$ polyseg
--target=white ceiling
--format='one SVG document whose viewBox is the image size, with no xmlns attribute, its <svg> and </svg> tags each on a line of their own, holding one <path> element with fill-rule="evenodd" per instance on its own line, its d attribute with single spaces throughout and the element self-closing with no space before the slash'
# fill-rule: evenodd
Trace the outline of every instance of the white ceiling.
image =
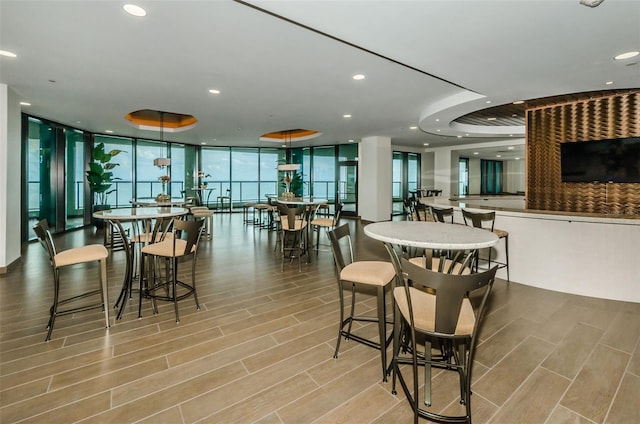
<svg viewBox="0 0 640 424">
<path fill-rule="evenodd" d="M 130 1 L 145 8 L 148 16 L 139 19 L 123 12 L 123 1 L 0 1 L 0 49 L 15 52 L 18 58 L 0 57 L 0 81 L 14 90 L 21 100 L 31 103 L 25 112 L 93 132 L 113 131 L 116 135 L 158 138 L 158 133 L 136 129 L 124 119 L 125 114 L 142 108 L 194 115 L 199 123 L 189 131 L 164 135 L 164 139 L 194 144 L 254 146 L 274 145 L 257 139 L 264 133 L 295 128 L 318 130 L 324 135 L 305 144 L 327 145 L 370 136 L 389 136 L 393 144 L 412 147 L 457 145 L 507 139 L 513 133 L 521 145 L 525 127 L 461 126 L 451 121 L 469 112 L 514 101 L 578 92 L 640 87 L 640 57 L 623 61 L 612 60 L 618 53 L 640 49 L 640 0 L 606 0 L 595 9 L 578 4 L 578 0 L 410 1 L 327 0 L 251 1 Z M 350 77 L 358 72 L 367 75 L 364 81 L 355 81 Z M 222 92 L 216 96 L 208 92 L 212 87 Z"/>
</svg>

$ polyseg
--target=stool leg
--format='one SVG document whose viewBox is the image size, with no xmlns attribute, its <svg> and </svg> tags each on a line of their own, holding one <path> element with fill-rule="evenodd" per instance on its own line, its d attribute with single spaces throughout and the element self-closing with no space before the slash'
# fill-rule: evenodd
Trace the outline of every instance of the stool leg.
<svg viewBox="0 0 640 424">
<path fill-rule="evenodd" d="M 109 308 L 110 310 L 108 299 L 108 284 L 106 266 L 106 259 L 99 261 L 100 269 L 100 282 L 102 290 L 103 303 L 103 307 L 105 315 L 106 328 L 110 328 L 109 313 Z"/>
</svg>

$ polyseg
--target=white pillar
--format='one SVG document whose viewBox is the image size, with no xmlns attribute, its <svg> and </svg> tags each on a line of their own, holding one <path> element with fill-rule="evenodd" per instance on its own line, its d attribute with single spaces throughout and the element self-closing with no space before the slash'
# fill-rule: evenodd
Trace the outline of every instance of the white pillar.
<svg viewBox="0 0 640 424">
<path fill-rule="evenodd" d="M 20 210 L 21 206 L 21 181 L 20 177 L 21 153 L 20 107 L 16 94 L 4 84 L 0 84 L 0 273 L 6 273 L 8 266 L 20 258 L 21 246 L 21 238 L 20 234 L 21 222 Z"/>
<path fill-rule="evenodd" d="M 363 138 L 359 144 L 359 154 L 358 167 L 359 171 L 358 182 L 358 212 L 362 220 L 373 221 L 386 221 L 391 219 L 392 209 L 392 158 L 391 139 L 387 137 L 378 137 L 374 136 Z"/>
</svg>

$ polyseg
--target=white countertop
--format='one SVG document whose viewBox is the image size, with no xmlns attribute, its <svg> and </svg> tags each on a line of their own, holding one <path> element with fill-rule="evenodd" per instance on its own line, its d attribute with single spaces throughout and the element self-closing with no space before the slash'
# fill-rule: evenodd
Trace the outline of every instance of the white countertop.
<svg viewBox="0 0 640 424">
<path fill-rule="evenodd" d="M 388 243 L 412 247 L 453 250 L 479 249 L 496 245 L 498 241 L 498 237 L 490 231 L 461 225 L 428 222 L 408 221 L 391 221 L 368 224 L 364 229 L 364 233 L 370 237 Z"/>
</svg>

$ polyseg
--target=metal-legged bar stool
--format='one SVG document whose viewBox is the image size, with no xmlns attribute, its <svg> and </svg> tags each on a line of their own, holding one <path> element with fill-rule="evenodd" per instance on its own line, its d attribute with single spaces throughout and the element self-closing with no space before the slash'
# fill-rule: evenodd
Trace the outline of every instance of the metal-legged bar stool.
<svg viewBox="0 0 640 424">
<path fill-rule="evenodd" d="M 190 211 L 193 217 L 197 219 L 203 219 L 205 222 L 204 226 L 203 235 L 208 239 L 213 239 L 213 219 L 214 211 L 205 206 L 202 207 L 193 207 Z"/>
<path fill-rule="evenodd" d="M 338 356 L 342 336 L 347 340 L 351 339 L 380 351 L 381 357 L 383 382 L 387 380 L 388 365 L 386 351 L 392 339 L 392 335 L 387 336 L 387 325 L 394 322 L 387 320 L 386 301 L 386 293 L 391 289 L 396 273 L 394 267 L 390 262 L 376 261 L 354 261 L 351 239 L 348 225 L 346 224 L 328 232 L 338 273 L 338 283 L 340 303 L 340 322 L 334 357 Z M 355 315 L 356 295 L 358 291 L 367 288 L 375 290 L 377 301 L 377 316 L 365 316 Z M 378 326 L 378 341 L 365 338 L 352 332 L 352 322 L 376 322 Z M 345 292 L 350 292 L 351 296 L 350 314 L 344 318 L 344 302 Z"/>
<path fill-rule="evenodd" d="M 54 296 L 53 303 L 50 309 L 50 318 L 47 326 L 48 330 L 45 341 L 50 341 L 56 317 L 97 308 L 102 308 L 104 312 L 106 328 L 110 327 L 109 315 L 108 290 L 106 266 L 106 260 L 108 256 L 108 251 L 103 245 L 93 244 L 57 252 L 46 220 L 42 220 L 32 228 L 48 254 L 54 277 Z M 65 299 L 60 298 L 61 287 L 60 274 L 61 269 L 67 266 L 98 261 L 100 269 L 98 280 L 99 284 L 97 289 L 84 292 Z M 83 304 L 64 310 L 58 309 L 61 305 L 78 301 L 88 297 L 99 297 L 99 302 Z"/>
<path fill-rule="evenodd" d="M 492 232 L 498 236 L 498 238 L 505 241 L 505 262 L 492 261 L 497 264 L 498 264 L 500 268 L 506 268 L 507 280 L 507 285 L 510 281 L 509 272 L 509 248 L 508 244 L 509 234 L 507 231 L 494 228 L 495 218 L 495 211 L 487 212 L 473 212 L 462 208 L 463 217 L 465 225 L 469 225 L 469 221 L 471 221 L 472 225 L 477 228 L 482 228 Z M 489 249 L 489 254 L 488 258 L 477 258 L 480 260 L 484 260 L 488 261 L 488 266 L 491 267 L 491 249 Z"/>
</svg>

